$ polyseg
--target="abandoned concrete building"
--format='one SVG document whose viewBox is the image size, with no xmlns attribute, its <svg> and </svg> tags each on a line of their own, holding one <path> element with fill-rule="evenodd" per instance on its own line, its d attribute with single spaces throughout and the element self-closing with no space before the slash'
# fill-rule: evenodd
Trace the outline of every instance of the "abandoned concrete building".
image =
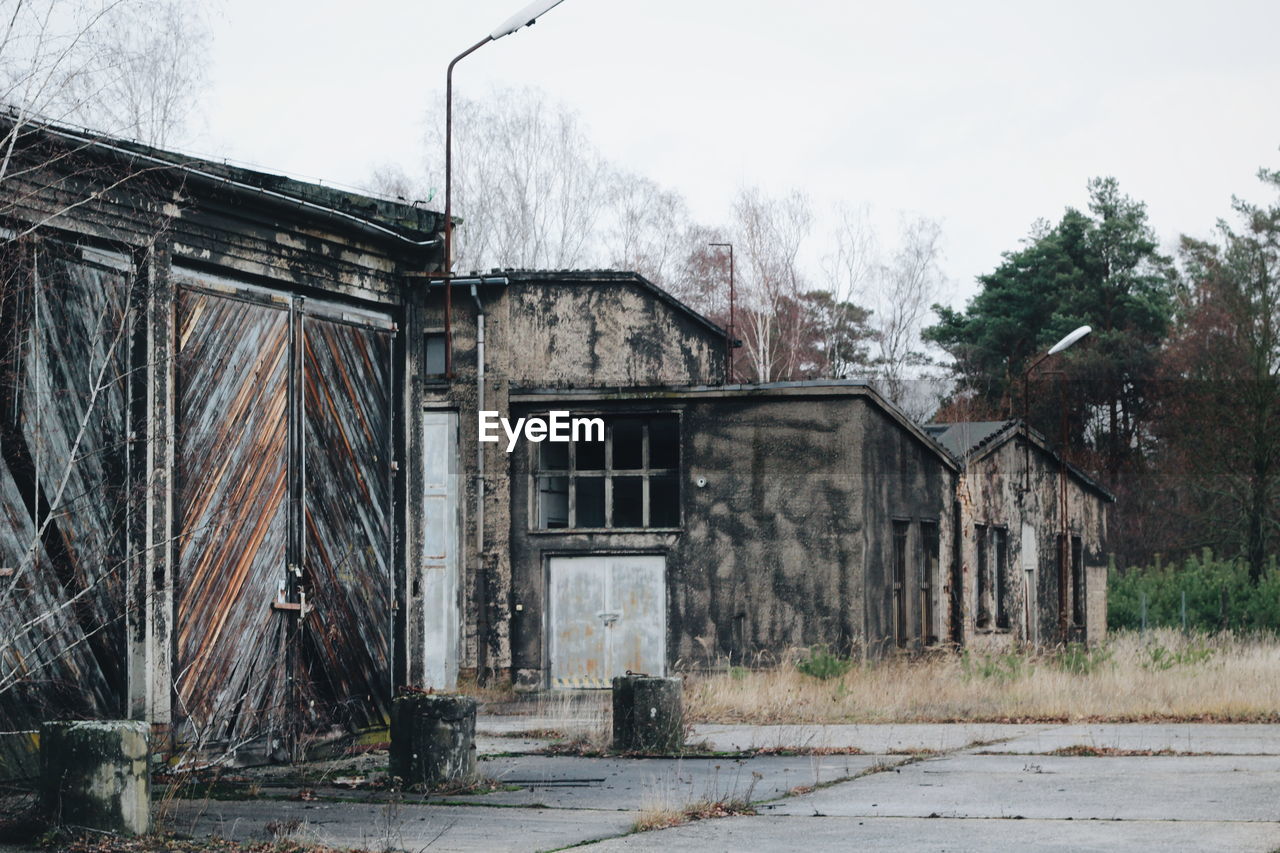
<svg viewBox="0 0 1280 853">
<path fill-rule="evenodd" d="M 621 272 L 498 272 L 443 280 L 442 218 L 434 212 L 50 126 L 23 127 L 0 189 L 3 337 L 0 391 L 0 728 L 23 729 L 47 715 L 142 718 L 181 741 L 229 748 L 263 737 L 381 726 L 398 686 L 452 689 L 461 677 L 504 678 L 528 688 L 603 686 L 614 674 L 773 661 L 811 644 L 874 656 L 935 645 L 1097 638 L 1105 628 L 1105 492 L 1073 470 L 1068 479 L 1072 580 L 1063 586 L 1053 570 L 1057 460 L 1034 434 L 1006 427 L 978 441 L 918 427 L 865 383 L 844 381 L 743 385 L 725 384 L 726 331 L 636 274 Z M 602 434 L 568 442 L 480 442 L 478 414 L 486 410 L 514 420 L 564 411 L 601 422 Z M 1064 633 L 1056 628 L 1063 594 L 1085 600 Z M 1019 488 L 1029 447 L 1032 489 Z"/>
<path fill-rule="evenodd" d="M 1106 507 L 1116 499 L 1108 490 L 1054 452 L 1042 436 L 1019 421 L 931 424 L 924 428 L 964 464 L 957 488 L 961 532 L 960 561 L 967 569 L 963 599 L 972 604 L 957 642 L 977 647 L 1006 650 L 1017 644 L 1044 645 L 1101 640 L 1106 631 L 1107 533 Z"/>
</svg>

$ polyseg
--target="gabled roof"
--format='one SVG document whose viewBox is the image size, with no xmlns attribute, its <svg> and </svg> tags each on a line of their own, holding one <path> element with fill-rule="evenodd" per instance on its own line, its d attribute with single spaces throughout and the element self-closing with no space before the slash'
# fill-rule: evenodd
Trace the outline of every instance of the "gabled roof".
<svg viewBox="0 0 1280 853">
<path fill-rule="evenodd" d="M 1056 463 L 1062 463 L 1060 456 L 1051 448 L 1043 435 L 1026 425 L 1019 418 L 1003 421 L 957 422 L 925 425 L 922 429 L 961 463 L 976 463 L 1008 442 L 1018 438 L 1028 442 Z M 1114 503 L 1116 499 L 1115 495 L 1082 470 L 1068 462 L 1066 466 L 1069 473 L 1083 485 L 1100 495 L 1104 500 Z"/>
</svg>

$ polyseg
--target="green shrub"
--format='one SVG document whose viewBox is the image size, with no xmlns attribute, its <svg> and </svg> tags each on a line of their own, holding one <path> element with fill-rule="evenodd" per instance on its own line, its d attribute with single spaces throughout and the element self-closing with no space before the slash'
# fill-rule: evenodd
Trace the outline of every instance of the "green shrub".
<svg viewBox="0 0 1280 853">
<path fill-rule="evenodd" d="M 1088 675 L 1108 664 L 1114 665 L 1112 658 L 1112 652 L 1107 648 L 1099 646 L 1092 649 L 1078 642 L 1073 642 L 1057 652 L 1051 659 L 1057 667 L 1069 673 L 1080 675 Z"/>
<path fill-rule="evenodd" d="M 1182 628 L 1182 594 L 1186 593 L 1187 629 L 1201 634 L 1227 630 L 1242 632 L 1280 632 L 1280 571 L 1267 571 L 1256 586 L 1250 582 L 1248 567 L 1243 561 L 1215 559 L 1207 549 L 1199 558 L 1191 557 L 1181 564 L 1162 567 L 1135 567 L 1122 572 L 1112 571 L 1108 581 L 1108 626 L 1117 629 L 1139 629 L 1142 625 L 1142 597 L 1146 597 L 1146 623 L 1148 627 Z"/>
<path fill-rule="evenodd" d="M 824 680 L 841 677 L 852 667 L 852 660 L 832 654 L 828 647 L 819 645 L 812 647 L 808 650 L 808 656 L 797 663 L 797 669 L 805 675 Z"/>
<path fill-rule="evenodd" d="M 967 650 L 961 654 L 961 666 L 966 678 L 971 679 L 975 677 L 1002 683 L 1016 680 L 1031 674 L 1033 668 L 1025 656 L 1019 653 L 973 655 Z"/>
<path fill-rule="evenodd" d="M 1171 650 L 1159 644 L 1148 645 L 1146 649 L 1149 659 L 1143 662 L 1142 666 L 1147 669 L 1162 671 L 1171 669 L 1177 666 L 1193 666 L 1208 662 L 1213 655 L 1213 649 L 1201 643 L 1194 642 L 1181 649 Z"/>
</svg>

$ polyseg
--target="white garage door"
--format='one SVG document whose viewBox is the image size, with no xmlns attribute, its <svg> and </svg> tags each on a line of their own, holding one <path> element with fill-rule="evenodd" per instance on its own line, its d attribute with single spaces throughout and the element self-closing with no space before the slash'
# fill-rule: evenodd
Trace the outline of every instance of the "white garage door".
<svg viewBox="0 0 1280 853">
<path fill-rule="evenodd" d="M 612 678 L 630 672 L 665 675 L 665 558 L 655 555 L 633 556 L 595 555 L 580 557 L 556 557 L 549 560 L 549 650 L 552 688 L 608 688 Z"/>
</svg>

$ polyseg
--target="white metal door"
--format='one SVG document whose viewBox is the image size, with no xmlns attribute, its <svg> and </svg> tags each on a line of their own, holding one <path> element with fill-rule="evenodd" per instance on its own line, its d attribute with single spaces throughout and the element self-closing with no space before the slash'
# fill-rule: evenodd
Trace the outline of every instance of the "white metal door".
<svg viewBox="0 0 1280 853">
<path fill-rule="evenodd" d="M 453 412 L 431 412 L 423 414 L 424 483 L 423 487 L 424 527 L 422 539 L 424 671 L 424 687 L 451 690 L 456 686 L 459 647 L 458 516 L 457 414 Z"/>
<path fill-rule="evenodd" d="M 548 622 L 551 686 L 561 688 L 587 687 L 608 688 L 612 679 L 629 671 L 665 675 L 665 558 L 657 555 L 627 556 L 593 555 L 581 557 L 554 557 L 549 560 L 549 601 Z"/>
</svg>

